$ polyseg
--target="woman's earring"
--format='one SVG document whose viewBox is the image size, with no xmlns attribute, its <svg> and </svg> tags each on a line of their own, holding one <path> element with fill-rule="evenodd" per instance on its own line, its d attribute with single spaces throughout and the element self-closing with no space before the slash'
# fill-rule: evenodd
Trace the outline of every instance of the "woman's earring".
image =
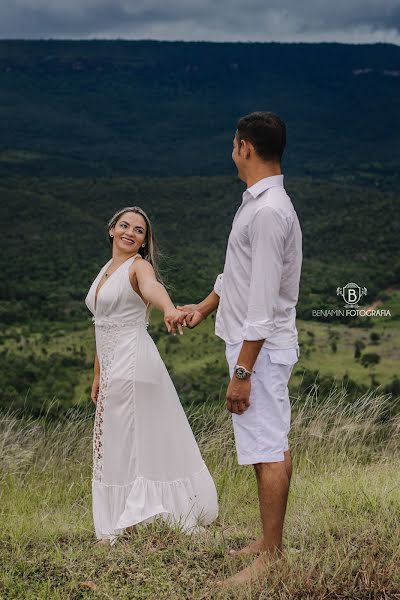
<svg viewBox="0 0 400 600">
<path fill-rule="evenodd" d="M 142 246 L 142 248 L 145 248 L 146 244 L 147 243 L 143 243 Z"/>
<path fill-rule="evenodd" d="M 110 234 L 111 239 L 113 236 L 114 238 L 113 234 Z"/>
</svg>

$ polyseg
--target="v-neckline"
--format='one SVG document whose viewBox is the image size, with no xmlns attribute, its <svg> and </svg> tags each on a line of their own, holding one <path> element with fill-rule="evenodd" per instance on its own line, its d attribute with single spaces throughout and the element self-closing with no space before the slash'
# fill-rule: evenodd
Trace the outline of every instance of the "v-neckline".
<svg viewBox="0 0 400 600">
<path fill-rule="evenodd" d="M 100 285 L 101 278 L 111 262 L 112 262 L 112 257 L 108 262 L 103 269 L 104 269 L 100 278 L 100 280 L 96 287 L 95 291 L 94 304 L 94 310 L 96 314 L 97 309 L 98 297 L 101 290 L 107 283 L 110 279 L 125 263 L 131 259 L 137 257 L 137 253 L 124 261 L 117 267 L 103 283 L 104 284 Z"/>
</svg>

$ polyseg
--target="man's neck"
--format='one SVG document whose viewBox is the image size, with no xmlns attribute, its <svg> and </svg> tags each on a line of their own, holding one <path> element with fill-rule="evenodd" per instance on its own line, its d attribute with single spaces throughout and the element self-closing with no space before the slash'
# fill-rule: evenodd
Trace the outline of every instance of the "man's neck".
<svg viewBox="0 0 400 600">
<path fill-rule="evenodd" d="M 279 165 L 271 165 L 271 166 L 263 164 L 251 170 L 248 174 L 246 178 L 246 184 L 248 188 L 250 187 L 262 179 L 272 176 L 281 175 L 282 173 Z"/>
</svg>

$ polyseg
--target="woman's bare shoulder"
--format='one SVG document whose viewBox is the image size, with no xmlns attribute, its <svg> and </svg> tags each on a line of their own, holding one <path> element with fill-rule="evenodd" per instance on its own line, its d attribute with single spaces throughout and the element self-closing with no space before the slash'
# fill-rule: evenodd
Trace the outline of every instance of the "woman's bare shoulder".
<svg viewBox="0 0 400 600">
<path fill-rule="evenodd" d="M 129 270 L 130 276 L 134 277 L 138 275 L 143 276 L 149 275 L 150 276 L 154 276 L 154 270 L 151 264 L 140 255 L 139 254 L 132 263 Z"/>
</svg>

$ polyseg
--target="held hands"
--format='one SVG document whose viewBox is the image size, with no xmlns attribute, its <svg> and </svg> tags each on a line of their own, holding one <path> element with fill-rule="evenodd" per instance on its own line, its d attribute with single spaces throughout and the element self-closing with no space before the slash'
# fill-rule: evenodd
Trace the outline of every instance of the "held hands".
<svg viewBox="0 0 400 600">
<path fill-rule="evenodd" d="M 226 399 L 227 409 L 232 413 L 238 414 L 240 415 L 248 409 L 250 404 L 251 378 L 239 380 L 234 374 L 228 386 L 226 394 Z"/>
<path fill-rule="evenodd" d="M 184 312 L 185 314 L 184 320 L 187 327 L 191 329 L 197 326 L 200 322 L 204 320 L 204 316 L 198 309 L 198 304 L 188 304 L 190 305 L 178 306 L 177 305 L 177 309 Z"/>
<path fill-rule="evenodd" d="M 176 335 L 176 327 L 178 330 L 181 336 L 183 332 L 182 326 L 185 326 L 186 324 L 185 318 L 188 313 L 186 311 L 182 311 L 173 307 L 164 311 L 164 322 L 166 326 L 169 333 L 173 333 L 173 335 Z"/>
<path fill-rule="evenodd" d="M 183 333 L 182 327 L 187 327 L 191 329 L 197 326 L 206 317 L 198 309 L 198 304 L 189 304 L 191 305 L 178 306 L 175 308 L 170 308 L 164 312 L 164 319 L 168 332 L 172 333 L 176 336 L 176 332 L 175 328 L 177 328 L 181 336 Z"/>
</svg>

